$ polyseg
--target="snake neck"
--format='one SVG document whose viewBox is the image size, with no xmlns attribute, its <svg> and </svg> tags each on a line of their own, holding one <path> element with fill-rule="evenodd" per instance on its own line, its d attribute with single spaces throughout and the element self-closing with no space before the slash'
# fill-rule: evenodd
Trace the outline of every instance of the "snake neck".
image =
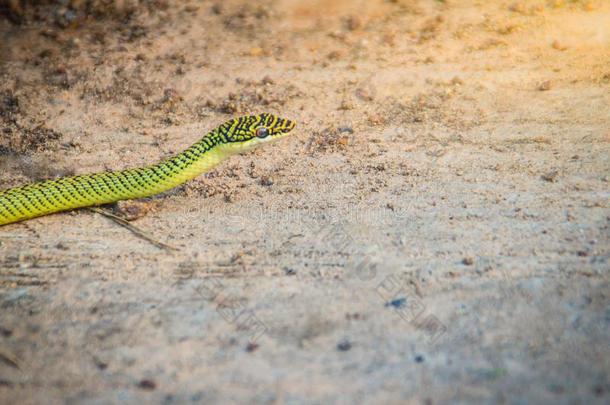
<svg viewBox="0 0 610 405">
<path fill-rule="evenodd" d="M 231 155 L 230 151 L 223 147 L 226 141 L 226 135 L 221 126 L 209 133 L 187 149 L 180 153 L 164 160 L 158 164 L 149 168 L 152 170 L 158 170 L 165 175 L 160 187 L 169 188 L 194 178 L 204 172 L 206 172 Z"/>
</svg>

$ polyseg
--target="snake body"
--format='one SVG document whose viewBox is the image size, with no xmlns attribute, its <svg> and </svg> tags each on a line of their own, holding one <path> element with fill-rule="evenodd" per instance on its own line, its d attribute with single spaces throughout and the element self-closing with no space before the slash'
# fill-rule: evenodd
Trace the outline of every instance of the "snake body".
<svg viewBox="0 0 610 405">
<path fill-rule="evenodd" d="M 106 204 L 122 200 L 148 197 L 171 189 L 207 171 L 230 156 L 250 149 L 257 145 L 286 136 L 295 126 L 294 122 L 266 113 L 250 116 L 233 119 L 219 126 L 180 154 L 166 159 L 155 165 L 139 168 L 69 177 L 35 183 L 0 191 L 0 226 L 19 221 L 62 211 L 91 206 Z"/>
</svg>

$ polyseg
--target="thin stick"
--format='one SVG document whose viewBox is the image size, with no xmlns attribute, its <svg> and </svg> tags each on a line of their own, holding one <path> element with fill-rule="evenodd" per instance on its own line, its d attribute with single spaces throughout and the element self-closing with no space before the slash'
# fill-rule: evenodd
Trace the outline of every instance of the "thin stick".
<svg viewBox="0 0 610 405">
<path fill-rule="evenodd" d="M 19 363 L 18 359 L 14 356 L 6 352 L 0 350 L 0 361 L 1 361 L 10 366 L 14 368 L 20 369 Z"/>
<path fill-rule="evenodd" d="M 93 212 L 97 213 L 106 217 L 112 220 L 116 223 L 128 229 L 134 234 L 139 237 L 145 240 L 159 248 L 176 251 L 179 251 L 180 249 L 157 240 L 153 237 L 148 234 L 144 231 L 122 218 L 111 213 L 105 210 L 95 207 L 88 207 L 87 209 Z"/>
</svg>

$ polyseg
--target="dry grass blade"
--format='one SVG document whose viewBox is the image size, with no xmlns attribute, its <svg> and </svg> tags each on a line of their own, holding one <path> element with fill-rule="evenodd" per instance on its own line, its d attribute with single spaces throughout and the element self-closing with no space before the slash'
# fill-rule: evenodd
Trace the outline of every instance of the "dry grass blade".
<svg viewBox="0 0 610 405">
<path fill-rule="evenodd" d="M 139 237 L 145 240 L 159 248 L 175 251 L 179 251 L 179 249 L 175 247 L 165 243 L 157 240 L 144 231 L 137 227 L 129 223 L 129 222 L 122 218 L 102 209 L 94 207 L 89 207 L 88 210 L 97 213 L 106 217 L 112 220 L 116 223 L 124 227 L 129 230 L 134 234 Z"/>
<path fill-rule="evenodd" d="M 1 350 L 0 351 L 0 361 L 14 368 L 19 369 L 20 367 L 18 361 L 18 359 L 12 355 Z"/>
</svg>

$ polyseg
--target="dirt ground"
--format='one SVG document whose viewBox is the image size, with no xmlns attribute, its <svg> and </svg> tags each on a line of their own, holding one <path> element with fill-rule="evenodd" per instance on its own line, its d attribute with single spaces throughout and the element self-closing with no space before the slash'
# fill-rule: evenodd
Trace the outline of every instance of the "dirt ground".
<svg viewBox="0 0 610 405">
<path fill-rule="evenodd" d="M 86 210 L 45 217 L 0 228 L 0 403 L 220 402 L 287 403 L 609 403 L 610 391 L 610 1 L 373 0 L 159 1 L 73 2 L 73 7 L 30 6 L 5 1 L 0 23 L 0 189 L 42 179 L 151 164 L 181 150 L 230 117 L 268 111 L 299 122 L 291 138 L 231 159 L 187 185 L 145 201 L 113 207 L 119 215 L 133 215 L 131 224 L 175 249 L 159 247 L 106 217 Z"/>
</svg>

